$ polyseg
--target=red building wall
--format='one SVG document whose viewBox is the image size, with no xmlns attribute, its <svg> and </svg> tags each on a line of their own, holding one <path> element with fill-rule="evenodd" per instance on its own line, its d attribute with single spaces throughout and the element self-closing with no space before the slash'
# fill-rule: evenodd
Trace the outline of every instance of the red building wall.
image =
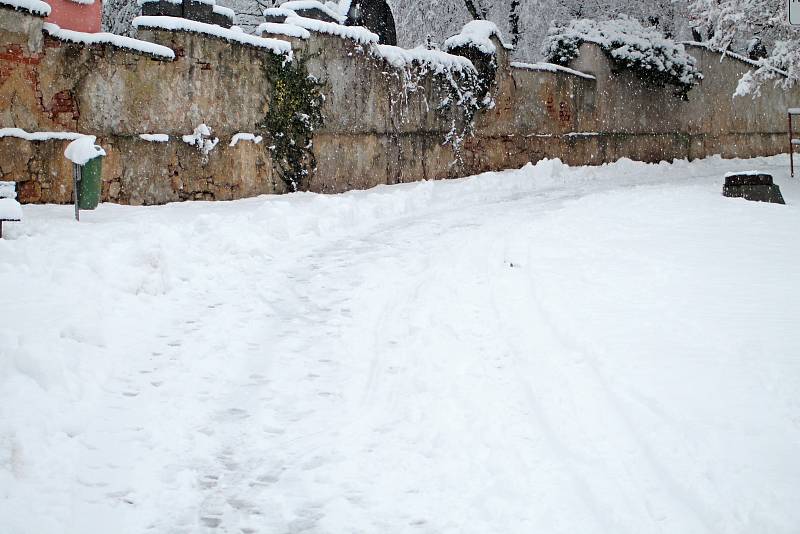
<svg viewBox="0 0 800 534">
<path fill-rule="evenodd" d="M 51 7 L 51 12 L 47 19 L 48 22 L 54 23 L 63 28 L 77 31 L 94 33 L 101 31 L 102 6 L 102 0 L 95 0 L 89 4 L 78 3 L 72 0 L 46 0 Z"/>
</svg>

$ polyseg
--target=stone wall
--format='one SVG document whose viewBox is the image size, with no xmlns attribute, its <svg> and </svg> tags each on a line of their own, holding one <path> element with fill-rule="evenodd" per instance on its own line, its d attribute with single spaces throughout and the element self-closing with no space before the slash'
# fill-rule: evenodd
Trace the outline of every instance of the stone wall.
<svg viewBox="0 0 800 534">
<path fill-rule="evenodd" d="M 671 87 L 654 88 L 626 71 L 617 72 L 597 46 L 585 45 L 571 67 L 593 76 L 512 66 L 499 41 L 495 79 L 487 80 L 493 102 L 476 111 L 453 98 L 455 88 L 463 94 L 478 90 L 470 74 L 413 63 L 396 67 L 387 61 L 377 45 L 313 31 L 308 39 L 290 38 L 296 61 L 317 81 L 323 97 L 323 124 L 314 133 L 311 148 L 315 161 L 306 185 L 312 191 L 334 192 L 416 180 L 449 178 L 513 167 L 548 157 L 558 157 L 571 164 L 598 164 L 624 157 L 647 161 L 716 155 L 745 157 L 783 152 L 786 142 L 785 108 L 800 105 L 800 92 L 765 86 L 760 97 L 732 98 L 738 79 L 752 66 L 701 47 L 689 46 L 706 78 L 683 102 L 673 96 Z M 68 131 L 95 135 L 105 150 L 103 200 L 131 204 L 155 204 L 190 199 L 222 200 L 285 192 L 288 186 L 277 175 L 268 132 L 260 125 L 271 108 L 277 81 L 270 76 L 279 60 L 266 49 L 195 33 L 149 29 L 140 31 L 137 37 L 169 47 L 176 53 L 172 61 L 109 45 L 85 45 L 57 40 L 42 30 L 42 18 L 0 6 L 0 128 L 20 128 L 29 132 Z M 0 138 L 0 180 L 17 181 L 22 202 L 70 202 L 71 171 L 62 154 L 67 140 L 32 141 L 8 136 Z M 220 142 L 206 154 L 180 139 L 204 122 Z M 265 136 L 264 142 L 241 141 L 230 147 L 232 136 L 242 132 Z M 144 141 L 139 134 L 169 134 L 166 144 Z"/>
</svg>

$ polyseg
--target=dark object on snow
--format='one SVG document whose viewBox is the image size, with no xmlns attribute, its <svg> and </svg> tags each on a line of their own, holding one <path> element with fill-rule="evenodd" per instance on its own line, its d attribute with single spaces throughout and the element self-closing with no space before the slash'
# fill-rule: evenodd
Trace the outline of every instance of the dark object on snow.
<svg viewBox="0 0 800 534">
<path fill-rule="evenodd" d="M 362 26 L 377 34 L 380 44 L 397 45 L 396 27 L 391 9 L 385 0 L 353 0 L 348 13 L 347 25 L 352 26 Z"/>
<path fill-rule="evenodd" d="M 179 17 L 204 23 L 218 25 L 225 28 L 230 28 L 233 24 L 233 20 L 226 14 L 214 9 L 214 5 L 209 4 L 198 1 L 184 0 L 179 4 L 172 3 L 167 0 L 161 0 L 159 1 L 148 1 L 142 4 L 141 9 L 142 15 L 153 16 L 166 16 Z"/>
<path fill-rule="evenodd" d="M 778 186 L 773 183 L 773 177 L 765 173 L 742 173 L 740 174 L 730 174 L 725 177 L 725 184 L 723 188 L 723 195 L 727 197 L 738 198 L 743 198 L 747 200 L 782 204 L 786 204 Z"/>
</svg>

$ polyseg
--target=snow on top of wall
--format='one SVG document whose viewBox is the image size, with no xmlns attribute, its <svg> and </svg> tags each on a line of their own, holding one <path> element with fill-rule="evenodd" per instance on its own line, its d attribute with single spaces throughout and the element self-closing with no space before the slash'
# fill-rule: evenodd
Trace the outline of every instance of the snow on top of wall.
<svg viewBox="0 0 800 534">
<path fill-rule="evenodd" d="M 7 6 L 28 11 L 32 14 L 40 16 L 46 16 L 50 14 L 51 8 L 48 3 L 38 0 L 0 0 L 0 5 Z"/>
<path fill-rule="evenodd" d="M 788 111 L 789 114 L 795 115 L 799 115 L 800 113 L 800 108 L 789 108 Z"/>
<path fill-rule="evenodd" d="M 23 219 L 21 206 L 18 201 L 12 198 L 0 198 L 0 220 L 13 221 L 19 221 Z"/>
<path fill-rule="evenodd" d="M 463 28 L 460 33 L 449 38 L 444 43 L 444 50 L 450 50 L 460 47 L 467 46 L 476 48 L 482 52 L 488 54 L 492 54 L 496 53 L 496 47 L 490 37 L 495 36 L 501 42 L 506 49 L 514 49 L 511 45 L 503 43 L 502 35 L 496 25 L 490 21 L 480 20 L 468 22 Z"/>
<path fill-rule="evenodd" d="M 107 155 L 103 148 L 96 144 L 96 136 L 87 135 L 83 135 L 69 144 L 64 151 L 64 156 L 77 165 L 84 165 L 91 160 L 101 156 Z"/>
<path fill-rule="evenodd" d="M 144 140 L 150 142 L 164 143 L 169 141 L 169 135 L 165 134 L 140 134 L 139 137 Z"/>
<path fill-rule="evenodd" d="M 163 1 L 171 4 L 180 5 L 182 4 L 182 0 L 137 0 L 137 5 L 141 7 L 145 4 L 150 3 L 157 3 Z"/>
<path fill-rule="evenodd" d="M 340 24 L 345 22 L 347 17 L 334 10 L 317 0 L 291 0 L 280 5 L 281 8 L 287 9 L 295 11 L 300 10 L 309 10 L 316 9 L 321 11 L 331 18 L 335 20 Z"/>
<path fill-rule="evenodd" d="M 267 17 L 272 16 L 277 17 L 281 17 L 281 16 L 285 17 L 296 16 L 296 14 L 293 10 L 281 7 L 276 7 L 272 8 L 268 8 L 263 11 L 264 16 Z"/>
<path fill-rule="evenodd" d="M 250 141 L 258 145 L 263 140 L 262 136 L 251 133 L 238 133 L 233 136 L 229 146 L 234 147 L 240 141 Z"/>
<path fill-rule="evenodd" d="M 377 44 L 379 39 L 377 35 L 363 27 L 357 26 L 345 26 L 338 24 L 321 21 L 298 16 L 292 16 L 286 19 L 285 23 L 301 27 L 307 30 L 333 35 L 354 40 L 362 44 Z"/>
<path fill-rule="evenodd" d="M 60 40 L 65 41 L 88 45 L 99 44 L 103 44 L 134 51 L 166 59 L 174 59 L 175 55 L 173 50 L 167 47 L 153 43 L 115 34 L 107 33 L 87 33 L 64 29 L 53 23 L 44 23 L 43 28 L 48 34 Z"/>
<path fill-rule="evenodd" d="M 212 7 L 212 11 L 217 14 L 224 16 L 228 18 L 232 21 L 234 21 L 236 17 L 236 13 L 231 9 L 227 7 L 214 4 Z"/>
<path fill-rule="evenodd" d="M 154 28 L 195 33 L 214 36 L 225 40 L 267 49 L 278 55 L 286 55 L 289 60 L 293 57 L 290 42 L 274 39 L 264 38 L 233 30 L 227 29 L 217 25 L 208 24 L 183 18 L 164 16 L 138 16 L 132 22 L 133 28 Z"/>
<path fill-rule="evenodd" d="M 561 72 L 592 80 L 596 80 L 595 76 L 574 69 L 551 63 L 534 63 L 534 64 L 519 62 L 511 62 L 510 66 L 514 68 L 537 71 L 540 71 L 557 73 Z"/>
<path fill-rule="evenodd" d="M 256 29 L 254 33 L 259 36 L 264 33 L 280 35 L 304 39 L 308 39 L 310 36 L 310 31 L 296 25 L 275 23 L 261 23 Z"/>
<path fill-rule="evenodd" d="M 16 198 L 15 182 L 9 181 L 0 181 L 0 198 L 9 198 L 13 199 Z"/>
<path fill-rule="evenodd" d="M 413 49 L 405 49 L 395 46 L 378 44 L 373 49 L 376 55 L 384 59 L 392 66 L 399 68 L 416 63 L 428 66 L 438 73 L 445 70 L 458 71 L 470 70 L 475 72 L 475 67 L 469 59 L 437 50 L 429 50 L 421 46 Z"/>
<path fill-rule="evenodd" d="M 685 41 L 680 44 L 687 46 L 691 46 L 701 48 L 721 54 L 722 56 L 721 61 L 725 57 L 730 57 L 756 67 L 762 67 L 762 63 L 737 53 L 719 48 L 712 47 L 706 43 L 691 41 Z M 769 68 L 773 71 L 786 77 L 790 76 L 786 71 L 775 68 Z"/>
<path fill-rule="evenodd" d="M 47 131 L 37 132 L 28 132 L 19 128 L 0 128 L 0 138 L 5 137 L 13 137 L 23 139 L 29 141 L 69 140 L 75 140 L 84 135 L 73 132 L 51 132 Z"/>
</svg>

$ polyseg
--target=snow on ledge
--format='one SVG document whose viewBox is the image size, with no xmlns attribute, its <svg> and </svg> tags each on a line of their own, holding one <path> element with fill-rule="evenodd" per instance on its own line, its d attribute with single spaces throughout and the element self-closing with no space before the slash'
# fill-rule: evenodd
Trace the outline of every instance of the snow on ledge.
<svg viewBox="0 0 800 534">
<path fill-rule="evenodd" d="M 291 0 L 280 5 L 280 8 L 294 11 L 303 10 L 309 10 L 316 9 L 324 13 L 342 25 L 348 18 L 337 11 L 331 9 L 317 0 Z"/>
<path fill-rule="evenodd" d="M 343 26 L 338 24 L 321 21 L 298 16 L 295 15 L 287 18 L 285 22 L 287 24 L 298 26 L 307 30 L 320 33 L 324 33 L 354 40 L 362 44 L 377 44 L 379 39 L 377 35 L 363 27 L 357 26 Z"/>
<path fill-rule="evenodd" d="M 199 22 L 177 17 L 161 16 L 140 16 L 133 19 L 132 26 L 138 29 L 143 28 L 161 29 L 175 31 L 180 31 L 208 35 L 232 42 L 235 42 L 269 50 L 278 55 L 286 55 L 288 60 L 292 60 L 292 50 L 289 42 L 276 39 L 264 38 L 210 24 Z"/>
<path fill-rule="evenodd" d="M 504 43 L 500 32 L 496 25 L 490 21 L 480 20 L 476 20 L 468 23 L 463 27 L 460 33 L 447 39 L 444 44 L 444 49 L 449 50 L 460 47 L 467 46 L 476 48 L 486 54 L 496 54 L 496 45 L 492 42 L 491 37 L 496 37 L 502 44 L 505 49 L 509 50 L 513 50 L 513 46 Z"/>
<path fill-rule="evenodd" d="M 557 73 L 561 72 L 573 75 L 590 80 L 596 80 L 595 76 L 560 65 L 549 63 L 534 63 L 534 64 L 519 62 L 511 62 L 510 67 L 527 70 L 538 71 Z"/>
<path fill-rule="evenodd" d="M 86 5 L 93 5 L 95 0 L 68 0 L 70 1 L 77 4 Z"/>
<path fill-rule="evenodd" d="M 446 70 L 462 72 L 466 70 L 477 72 L 474 65 L 468 58 L 451 54 L 437 50 L 429 50 L 421 46 L 413 49 L 404 49 L 396 46 L 377 44 L 373 49 L 376 55 L 384 60 L 394 67 L 401 68 L 414 63 L 422 64 L 432 67 L 435 72 L 440 73 Z"/>
<path fill-rule="evenodd" d="M 227 7 L 214 4 L 212 7 L 212 11 L 217 14 L 224 16 L 232 21 L 236 21 L 236 14 L 234 10 Z"/>
<path fill-rule="evenodd" d="M 124 36 L 108 33 L 87 33 L 64 29 L 53 23 L 44 23 L 43 28 L 49 35 L 60 40 L 87 45 L 100 44 L 105 44 L 142 53 L 161 58 L 168 59 L 174 59 L 175 55 L 173 50 L 167 47 L 153 43 Z"/>
<path fill-rule="evenodd" d="M 726 57 L 730 57 L 756 67 L 761 67 L 763 66 L 759 61 L 753 60 L 747 57 L 737 53 L 719 48 L 716 48 L 704 43 L 693 41 L 684 41 L 679 44 L 686 46 L 691 46 L 705 49 L 706 50 L 717 53 L 721 55 L 720 61 Z M 769 68 L 773 71 L 786 77 L 790 76 L 786 71 L 775 68 Z"/>
<path fill-rule="evenodd" d="M 795 115 L 800 115 L 800 108 L 789 108 L 788 110 L 788 114 Z"/>
<path fill-rule="evenodd" d="M 277 17 L 288 17 L 298 15 L 294 11 L 281 7 L 276 7 L 274 8 L 268 8 L 263 11 L 264 17 L 268 17 L 272 16 Z"/>
<path fill-rule="evenodd" d="M 37 142 L 55 140 L 68 140 L 72 141 L 81 137 L 85 134 L 83 134 L 72 132 L 51 132 L 47 131 L 39 132 L 28 132 L 19 128 L 0 128 L 0 138 L 7 137 L 13 137 L 23 139 L 28 141 Z"/>
<path fill-rule="evenodd" d="M 165 134 L 140 134 L 139 137 L 144 140 L 149 142 L 164 143 L 169 142 L 169 135 Z"/>
<path fill-rule="evenodd" d="M 258 144 L 263 140 L 262 136 L 249 133 L 238 133 L 233 136 L 229 146 L 236 146 L 239 141 L 249 141 Z"/>
<path fill-rule="evenodd" d="M 24 10 L 38 16 L 46 16 L 50 14 L 51 8 L 48 3 L 38 0 L 0 0 L 0 5 L 14 8 L 20 10 Z"/>
<path fill-rule="evenodd" d="M 308 39 L 310 36 L 310 32 L 304 28 L 294 25 L 282 23 L 261 23 L 256 29 L 254 33 L 259 36 L 265 33 L 303 39 Z"/>
</svg>

